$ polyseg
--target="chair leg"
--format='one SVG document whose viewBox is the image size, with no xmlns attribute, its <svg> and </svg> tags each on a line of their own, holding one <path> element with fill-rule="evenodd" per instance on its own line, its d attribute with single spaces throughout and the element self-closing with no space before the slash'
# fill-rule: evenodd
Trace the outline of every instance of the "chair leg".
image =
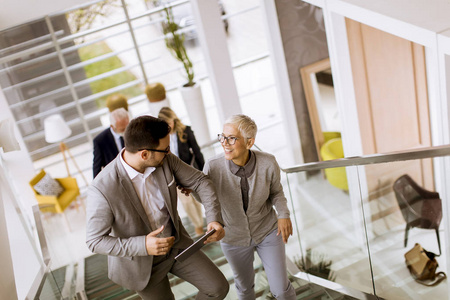
<svg viewBox="0 0 450 300">
<path fill-rule="evenodd" d="M 436 233 L 437 237 L 438 244 L 439 250 L 439 255 L 441 255 L 441 246 L 440 242 L 439 229 L 437 228 L 435 228 Z"/>
<path fill-rule="evenodd" d="M 406 226 L 405 232 L 404 243 L 404 247 L 408 246 L 407 245 L 408 239 L 409 230 L 410 228 L 408 224 Z"/>
</svg>

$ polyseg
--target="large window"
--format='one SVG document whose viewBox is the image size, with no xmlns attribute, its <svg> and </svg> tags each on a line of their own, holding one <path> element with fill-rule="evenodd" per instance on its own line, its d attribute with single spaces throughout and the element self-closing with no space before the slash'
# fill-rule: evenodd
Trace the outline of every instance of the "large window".
<svg viewBox="0 0 450 300">
<path fill-rule="evenodd" d="M 278 152 L 285 147 L 286 136 L 281 121 L 281 114 L 268 45 L 265 27 L 267 26 L 259 0 L 249 0 L 247 1 L 226 1 L 226 9 L 229 26 L 227 43 L 234 72 L 235 80 L 243 113 L 252 116 L 260 127 L 258 135 L 257 144 L 263 149 L 270 152 Z"/>
<path fill-rule="evenodd" d="M 196 31 L 191 5 L 188 0 L 171 1 L 135 0 L 107 0 L 69 10 L 0 32 L 0 83 L 36 168 L 44 168 L 55 176 L 65 176 L 58 144 L 48 144 L 44 138 L 43 119 L 59 112 L 72 130 L 72 134 L 66 141 L 86 178 L 91 179 L 92 151 L 91 140 L 109 124 L 105 101 L 108 96 L 119 93 L 127 97 L 132 117 L 148 113 L 148 105 L 144 90 L 146 83 L 160 82 L 165 85 L 171 106 L 186 124 L 190 123 L 185 107 L 177 88 L 186 82 L 182 65 L 170 53 L 166 47 L 164 30 L 166 15 L 161 3 L 171 6 L 175 21 L 179 24 L 179 31 L 184 33 L 187 51 L 193 63 L 196 81 L 201 83 L 211 135 L 221 130 L 211 85 L 207 74 L 205 61 Z M 227 32 L 227 40 L 243 112 L 250 115 L 263 127 L 268 124 L 282 125 L 264 29 L 264 21 L 258 1 L 223 0 L 218 2 L 221 8 L 224 27 Z M 272 139 L 261 138 L 264 150 L 272 150 L 264 142 Z M 277 137 L 282 137 L 282 129 L 277 127 Z M 272 134 L 272 128 L 258 135 Z"/>
</svg>

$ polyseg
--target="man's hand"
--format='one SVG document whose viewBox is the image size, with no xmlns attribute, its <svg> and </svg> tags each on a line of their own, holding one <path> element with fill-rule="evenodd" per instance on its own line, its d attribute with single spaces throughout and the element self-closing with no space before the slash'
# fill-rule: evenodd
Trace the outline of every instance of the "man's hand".
<svg viewBox="0 0 450 300">
<path fill-rule="evenodd" d="M 177 187 L 181 192 L 182 193 L 186 196 L 189 196 L 192 191 L 193 190 L 185 188 L 180 185 L 177 186 Z"/>
<path fill-rule="evenodd" d="M 212 243 L 210 242 L 215 242 L 220 240 L 225 236 L 225 232 L 221 224 L 217 222 L 213 221 L 215 222 L 210 222 L 207 226 L 207 231 L 209 231 L 214 228 L 216 231 L 215 233 L 208 238 L 205 242 L 205 244 Z"/>
<path fill-rule="evenodd" d="M 152 232 L 147 235 L 145 240 L 146 248 L 148 255 L 164 255 L 168 253 L 173 245 L 175 238 L 173 236 L 165 238 L 158 238 L 157 235 L 161 233 L 164 229 L 164 226 L 160 226 L 162 227 Z"/>
<path fill-rule="evenodd" d="M 293 229 L 292 224 L 290 218 L 281 218 L 283 219 L 278 219 L 278 228 L 277 237 L 281 232 L 283 240 L 285 244 L 287 243 L 289 236 L 291 236 L 293 232 Z"/>
</svg>

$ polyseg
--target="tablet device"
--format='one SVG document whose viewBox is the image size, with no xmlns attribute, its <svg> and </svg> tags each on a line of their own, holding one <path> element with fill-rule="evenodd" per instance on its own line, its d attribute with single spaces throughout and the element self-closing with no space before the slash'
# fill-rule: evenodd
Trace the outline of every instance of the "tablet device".
<svg viewBox="0 0 450 300">
<path fill-rule="evenodd" d="M 212 229 L 206 233 L 200 238 L 196 241 L 190 246 L 176 256 L 175 259 L 179 262 L 181 262 L 185 260 L 193 254 L 204 246 L 204 241 L 210 236 L 215 233 L 216 229 Z"/>
</svg>

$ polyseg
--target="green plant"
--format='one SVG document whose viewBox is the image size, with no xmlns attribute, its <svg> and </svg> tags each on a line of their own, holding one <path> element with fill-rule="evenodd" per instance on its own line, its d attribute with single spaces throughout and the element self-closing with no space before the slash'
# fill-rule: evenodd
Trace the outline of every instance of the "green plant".
<svg viewBox="0 0 450 300">
<path fill-rule="evenodd" d="M 67 13 L 67 19 L 72 33 L 76 33 L 80 31 L 90 29 L 94 22 L 96 18 L 100 16 L 104 17 L 111 13 L 112 9 L 119 7 L 119 5 L 115 4 L 115 0 L 105 0 L 100 2 L 93 4 L 87 6 Z"/>
<path fill-rule="evenodd" d="M 298 259 L 295 259 L 295 263 L 299 269 L 303 272 L 305 272 L 331 281 L 335 281 L 336 277 L 331 269 L 332 261 L 325 259 L 325 255 L 321 254 L 313 254 L 312 249 L 306 249 L 306 256 Z"/>
<path fill-rule="evenodd" d="M 163 25 L 163 31 L 165 35 L 170 34 L 171 37 L 166 37 L 165 40 L 166 46 L 174 57 L 183 64 L 186 75 L 188 82 L 184 86 L 186 87 L 195 85 L 194 78 L 194 72 L 193 65 L 187 53 L 185 45 L 185 37 L 183 33 L 178 33 L 179 26 L 174 20 L 173 12 L 170 6 L 165 6 L 164 9 L 166 16 L 166 21 Z"/>
</svg>

